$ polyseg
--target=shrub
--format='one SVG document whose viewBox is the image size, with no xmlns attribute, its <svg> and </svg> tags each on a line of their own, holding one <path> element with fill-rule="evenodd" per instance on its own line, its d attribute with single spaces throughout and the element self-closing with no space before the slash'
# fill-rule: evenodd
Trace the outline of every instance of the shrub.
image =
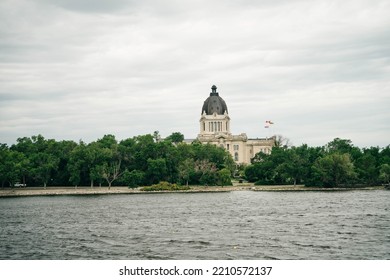
<svg viewBox="0 0 390 280">
<path fill-rule="evenodd" d="M 176 184 L 174 184 L 167 182 L 163 181 L 153 185 L 141 188 L 142 191 L 175 191 L 188 190 L 191 189 L 187 186 L 180 186 Z"/>
</svg>

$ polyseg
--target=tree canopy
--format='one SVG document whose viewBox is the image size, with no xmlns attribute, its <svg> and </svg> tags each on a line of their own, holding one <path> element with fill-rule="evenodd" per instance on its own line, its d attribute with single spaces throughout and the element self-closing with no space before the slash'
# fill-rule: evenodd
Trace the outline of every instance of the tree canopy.
<svg viewBox="0 0 390 280">
<path fill-rule="evenodd" d="M 67 141 L 56 141 L 52 139 L 45 139 L 42 135 L 20 138 L 10 147 L 4 144 L 0 144 L 0 177 L 3 187 L 12 186 L 17 182 L 22 182 L 30 186 L 97 186 L 126 185 L 132 187 L 152 185 L 162 181 L 183 184 L 199 184 L 216 185 L 222 183 L 226 185 L 231 183 L 226 174 L 231 174 L 234 169 L 234 163 L 229 153 L 222 148 L 209 144 L 204 145 L 197 142 L 190 144 L 183 143 L 184 136 L 180 132 L 175 132 L 165 139 L 161 139 L 157 131 L 152 134 L 141 135 L 119 141 L 112 135 L 105 135 L 101 138 L 90 143 Z M 183 163 L 190 163 L 184 167 Z M 218 173 L 221 169 L 225 171 Z"/>
<path fill-rule="evenodd" d="M 124 185 L 132 187 L 149 186 L 164 181 L 175 184 L 188 185 L 231 185 L 232 174 L 237 175 L 237 167 L 228 151 L 211 144 L 203 144 L 195 140 L 191 145 L 183 142 L 184 136 L 176 131 L 163 140 L 156 131 L 152 134 L 141 135 L 118 141 L 114 135 L 106 135 L 90 143 L 46 139 L 41 135 L 18 138 L 16 144 L 9 147 L 0 143 L 0 178 L 2 187 L 13 186 L 16 182 L 32 186 L 101 186 Z M 353 145 L 351 140 L 337 138 L 321 147 L 310 147 L 305 144 L 297 147 L 281 144 L 274 147 L 270 154 L 258 153 L 252 160 L 252 165 L 240 166 L 240 176 L 251 182 L 258 184 L 304 184 L 308 186 L 336 187 L 340 186 L 389 184 L 390 179 L 390 145 L 384 148 L 372 147 L 362 149 Z M 285 142 L 283 137 L 279 137 L 280 143 Z"/>
<path fill-rule="evenodd" d="M 390 164 L 390 145 L 384 148 L 374 147 L 361 149 L 353 145 L 351 140 L 336 138 L 322 147 L 309 147 L 305 144 L 298 147 L 291 147 L 279 145 L 273 148 L 271 154 L 258 153 L 252 160 L 252 165 L 247 166 L 245 170 L 245 175 L 247 180 L 261 184 L 304 184 L 308 186 L 337 187 L 342 186 L 365 185 L 376 185 L 389 182 L 390 172 L 388 168 Z"/>
</svg>

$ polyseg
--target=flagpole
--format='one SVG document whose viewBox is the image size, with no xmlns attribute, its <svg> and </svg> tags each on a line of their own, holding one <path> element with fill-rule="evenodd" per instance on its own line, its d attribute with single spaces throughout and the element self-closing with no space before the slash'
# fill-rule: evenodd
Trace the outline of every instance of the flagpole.
<svg viewBox="0 0 390 280">
<path fill-rule="evenodd" d="M 268 120 L 266 121 L 265 122 L 265 126 L 263 126 L 267 129 L 268 129 L 275 123 L 269 120 Z M 269 138 L 269 129 L 267 132 L 266 140 L 270 139 Z"/>
</svg>

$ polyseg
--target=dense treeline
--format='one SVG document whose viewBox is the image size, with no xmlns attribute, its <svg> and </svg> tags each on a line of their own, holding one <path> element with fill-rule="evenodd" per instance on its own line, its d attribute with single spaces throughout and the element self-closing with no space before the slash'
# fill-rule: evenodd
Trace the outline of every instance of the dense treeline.
<svg viewBox="0 0 390 280">
<path fill-rule="evenodd" d="M 177 132 L 161 141 L 157 131 L 153 134 L 143 135 L 123 140 L 118 142 L 113 135 L 106 135 L 102 138 L 88 144 L 81 141 L 77 143 L 73 141 L 56 141 L 52 139 L 46 139 L 41 135 L 16 139 L 17 143 L 9 147 L 4 144 L 0 144 L 0 178 L 2 187 L 14 186 L 16 182 L 30 186 L 72 186 L 86 185 L 91 187 L 101 185 L 109 186 L 114 185 L 125 185 L 133 187 L 149 185 L 164 181 L 183 184 L 222 185 L 231 184 L 230 178 L 235 166 L 230 154 L 222 148 L 211 145 L 203 145 L 196 141 L 191 144 L 182 143 L 184 136 Z"/>
<path fill-rule="evenodd" d="M 30 186 L 99 186 L 124 185 L 132 187 L 153 185 L 162 181 L 183 185 L 195 184 L 202 185 L 230 185 L 232 176 L 240 175 L 249 181 L 258 184 L 304 184 L 308 186 L 319 186 L 328 187 L 387 184 L 390 180 L 390 145 L 384 148 L 374 147 L 361 149 L 352 145 L 351 141 L 337 138 L 323 147 L 309 147 L 305 145 L 297 147 L 289 147 L 276 141 L 271 154 L 258 153 L 252 160 L 252 164 L 248 166 L 241 166 L 239 171 L 230 154 L 222 148 L 212 145 L 205 145 L 195 140 L 191 145 L 183 143 L 184 136 L 177 131 L 162 141 L 157 131 L 153 134 L 142 135 L 119 141 L 112 135 L 107 135 L 91 143 L 46 139 L 41 135 L 16 139 L 17 143 L 10 147 L 0 143 L 0 178 L 2 187 L 14 186 L 16 182 Z"/>
<path fill-rule="evenodd" d="M 304 184 L 308 186 L 336 187 L 341 186 L 372 185 L 377 185 L 383 183 L 389 183 L 390 177 L 390 145 L 384 148 L 374 147 L 361 149 L 352 145 L 350 140 L 336 138 L 325 146 L 321 147 L 308 147 L 306 144 L 298 147 L 290 147 L 284 146 L 274 147 L 270 155 L 259 153 L 252 160 L 252 165 L 245 168 L 245 175 L 248 180 L 260 184 Z"/>
</svg>

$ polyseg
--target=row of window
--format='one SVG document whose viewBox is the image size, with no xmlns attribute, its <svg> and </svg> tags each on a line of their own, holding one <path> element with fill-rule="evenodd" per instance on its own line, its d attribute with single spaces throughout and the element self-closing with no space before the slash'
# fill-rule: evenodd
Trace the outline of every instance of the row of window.
<svg viewBox="0 0 390 280">
<path fill-rule="evenodd" d="M 239 145 L 233 145 L 233 147 L 234 151 L 238 151 L 239 149 Z M 229 150 L 230 150 L 230 145 L 228 144 L 226 144 L 226 149 Z M 222 144 L 220 144 L 220 147 L 224 148 L 224 145 Z"/>
<path fill-rule="evenodd" d="M 215 121 L 213 122 L 208 122 L 208 131 L 215 132 L 223 131 L 223 122 L 219 121 Z M 205 132 L 206 128 L 206 123 L 203 123 L 203 129 Z M 228 131 L 228 123 L 226 123 L 226 131 Z"/>
<path fill-rule="evenodd" d="M 234 144 L 233 147 L 234 152 L 235 150 L 234 155 L 234 159 L 235 161 L 239 161 L 239 153 L 237 152 L 239 149 L 239 145 Z M 264 148 L 260 149 L 260 151 L 265 153 L 268 154 L 270 153 L 270 149 L 268 148 Z M 228 144 L 226 144 L 226 148 L 229 152 L 230 148 L 230 145 Z M 220 147 L 224 148 L 224 145 L 222 144 L 220 144 Z M 250 153 L 252 153 L 252 149 L 251 148 Z"/>
<path fill-rule="evenodd" d="M 239 148 L 239 145 L 233 145 L 234 151 L 236 151 L 234 154 L 234 159 L 235 161 L 239 161 L 239 156 L 237 150 L 238 152 Z M 226 144 L 226 148 L 229 152 L 230 146 L 229 144 Z M 224 144 L 220 144 L 220 147 L 223 148 L 224 148 Z"/>
</svg>

